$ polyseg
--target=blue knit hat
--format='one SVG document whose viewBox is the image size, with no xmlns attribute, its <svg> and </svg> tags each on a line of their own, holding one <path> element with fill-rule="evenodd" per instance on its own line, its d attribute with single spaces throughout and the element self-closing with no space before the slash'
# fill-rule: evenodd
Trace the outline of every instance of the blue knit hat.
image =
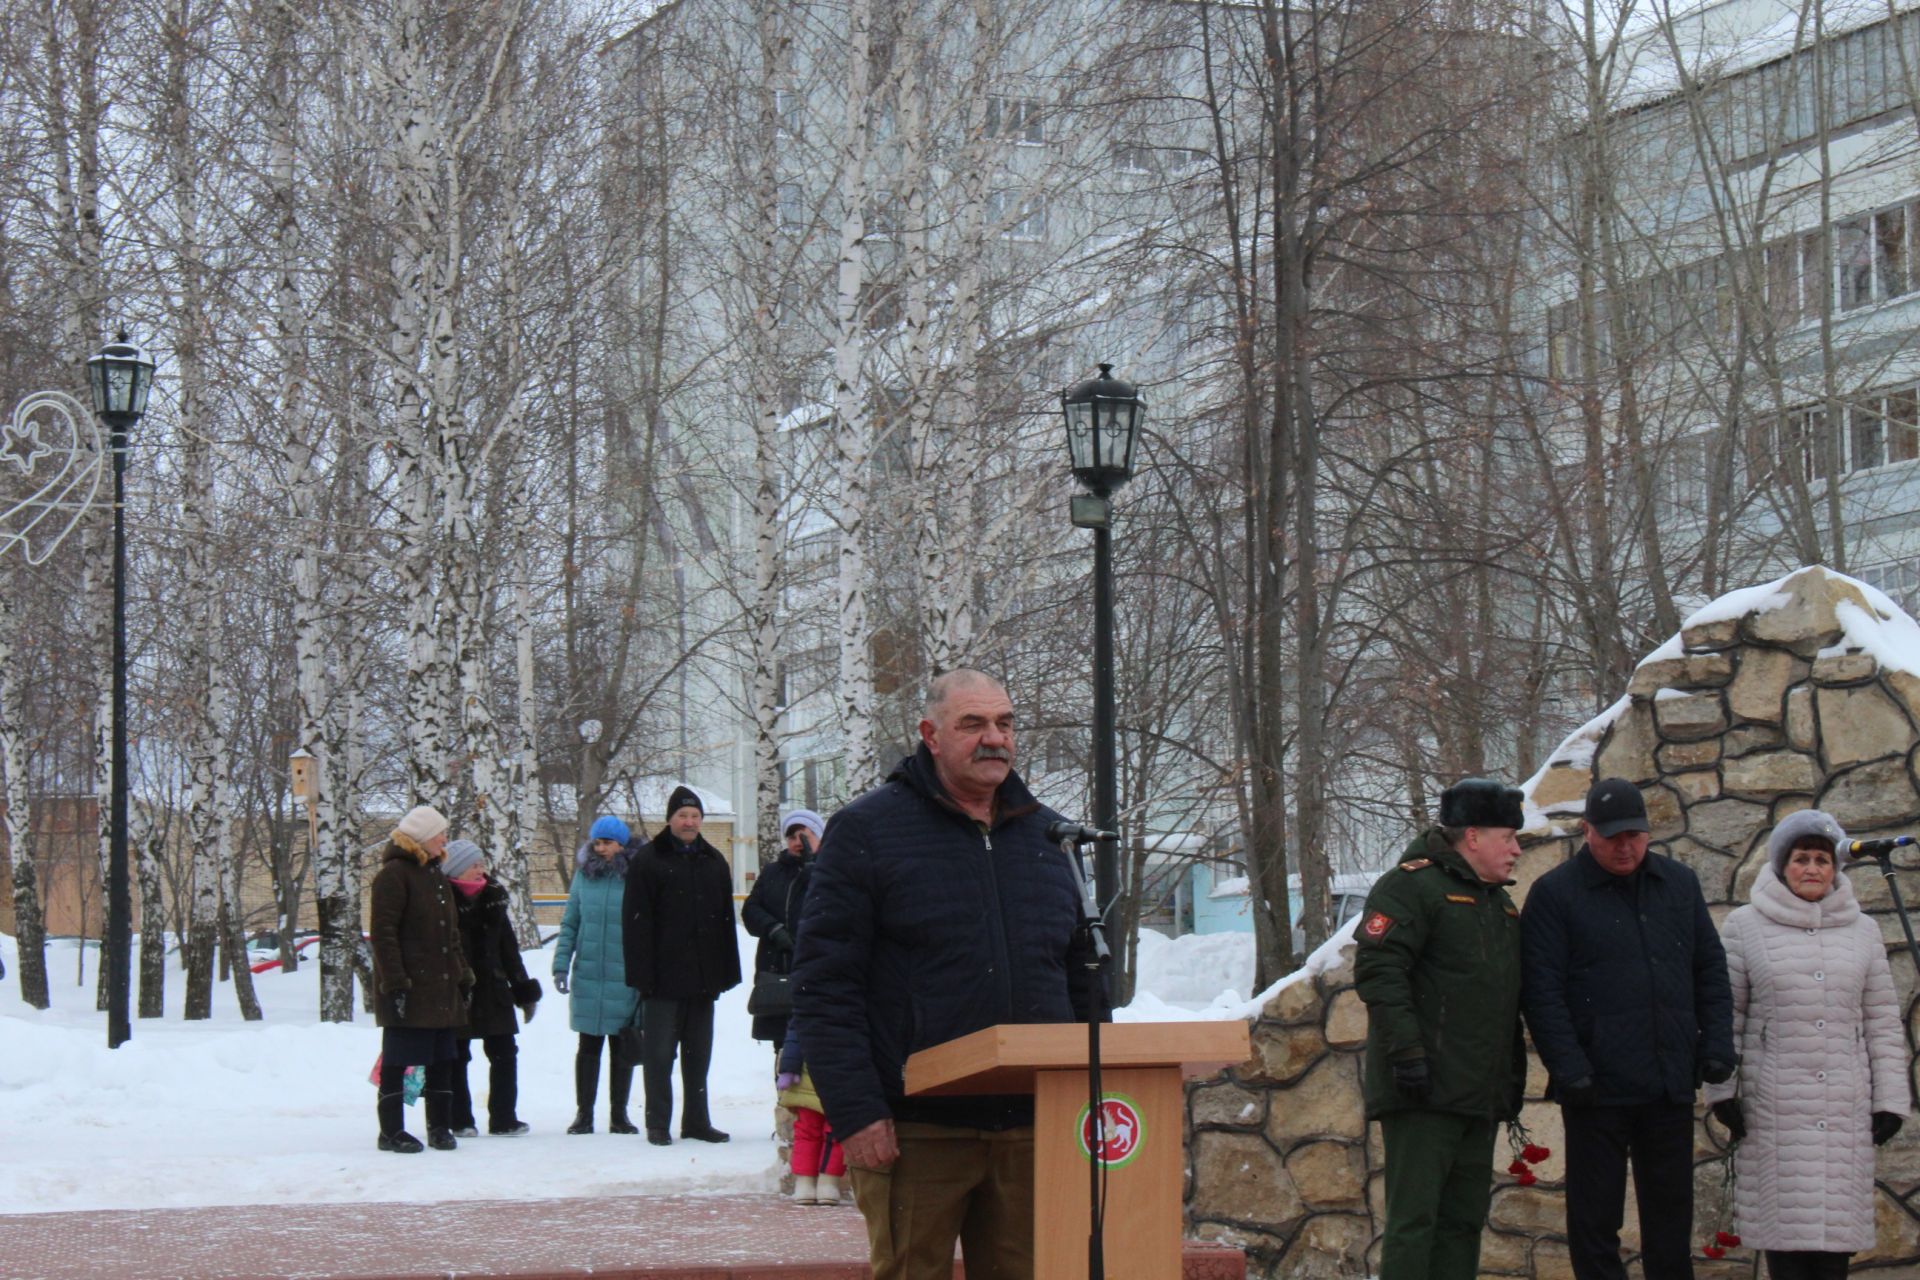
<svg viewBox="0 0 1920 1280">
<path fill-rule="evenodd" d="M 449 842 L 439 869 L 450 878 L 459 878 L 461 873 L 482 861 L 483 855 L 482 850 L 472 841 L 460 839 Z"/>
<path fill-rule="evenodd" d="M 604 815 L 596 819 L 590 830 L 589 840 L 609 839 L 616 841 L 624 846 L 630 840 L 630 830 L 622 820 L 612 815 Z"/>
</svg>

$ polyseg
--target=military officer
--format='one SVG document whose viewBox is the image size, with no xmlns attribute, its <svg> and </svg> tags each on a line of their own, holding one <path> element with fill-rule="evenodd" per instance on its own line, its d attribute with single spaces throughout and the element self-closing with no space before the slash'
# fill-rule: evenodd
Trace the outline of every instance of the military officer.
<svg viewBox="0 0 1920 1280">
<path fill-rule="evenodd" d="M 1525 1047 L 1520 1025 L 1521 947 L 1518 910 L 1504 888 L 1520 851 L 1515 832 L 1523 824 L 1521 792 L 1485 779 L 1466 779 L 1446 790 L 1440 799 L 1440 825 L 1421 833 L 1371 890 L 1356 933 L 1356 987 L 1370 1014 L 1363 1078 L 1367 1116 L 1381 1124 L 1385 1153 L 1386 1221 L 1378 1268 L 1379 1280 L 1470 1280 L 1477 1275 L 1481 1236 L 1491 1195 L 1493 1149 L 1498 1123 L 1518 1116 L 1525 1077 Z"/>
</svg>

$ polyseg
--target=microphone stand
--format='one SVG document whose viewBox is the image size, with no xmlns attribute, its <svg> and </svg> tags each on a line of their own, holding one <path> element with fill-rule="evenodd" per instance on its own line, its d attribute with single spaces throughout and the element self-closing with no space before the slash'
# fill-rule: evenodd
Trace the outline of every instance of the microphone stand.
<svg viewBox="0 0 1920 1280">
<path fill-rule="evenodd" d="M 1916 942 L 1915 934 L 1897 881 L 1894 876 L 1895 869 L 1891 863 L 1892 852 L 1890 848 L 1877 853 L 1861 855 L 1874 861 L 1885 878 L 1912 957 L 1916 967 L 1916 972 L 1920 972 L 1920 943 Z"/>
<path fill-rule="evenodd" d="M 1088 1242 L 1088 1280 L 1105 1280 L 1102 1201 L 1105 1131 L 1101 1069 L 1101 1025 L 1104 1008 L 1102 974 L 1112 957 L 1079 842 L 1065 837 L 1059 845 L 1077 866 L 1083 891 L 1081 934 L 1088 944 L 1084 966 L 1089 978 L 1088 1039 L 1089 1117 L 1093 1132 L 1089 1161 L 1090 1231 Z"/>
</svg>

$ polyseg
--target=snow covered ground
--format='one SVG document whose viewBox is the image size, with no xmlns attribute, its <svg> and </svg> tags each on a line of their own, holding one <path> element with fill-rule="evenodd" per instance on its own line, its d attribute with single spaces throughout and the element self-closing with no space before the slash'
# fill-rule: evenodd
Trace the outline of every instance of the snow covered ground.
<svg viewBox="0 0 1920 1280">
<path fill-rule="evenodd" d="M 74 986 L 75 948 L 69 940 L 48 948 L 54 1008 L 37 1012 L 20 1001 L 13 938 L 0 936 L 8 976 L 0 984 L 0 1152 L 0 1213 L 274 1203 L 434 1201 L 771 1190 L 779 1178 L 772 1130 L 771 1050 L 750 1038 L 745 985 L 721 997 L 709 1087 L 715 1122 L 734 1136 L 726 1145 L 678 1142 L 664 1149 L 605 1132 L 604 1082 L 592 1136 L 571 1136 L 573 1051 L 564 998 L 550 991 L 551 954 L 528 953 L 528 969 L 550 989 L 535 1020 L 520 1036 L 520 1117 L 533 1127 L 526 1137 L 463 1139 L 459 1151 L 403 1157 L 375 1152 L 374 1091 L 367 1078 L 380 1042 L 370 1016 L 346 1026 L 318 1022 L 318 965 L 285 976 L 274 969 L 255 977 L 266 1020 L 249 1025 L 240 1019 L 229 985 L 217 988 L 213 1021 L 189 1024 L 178 1018 L 184 986 L 177 968 L 169 967 L 166 1020 L 135 1020 L 132 1040 L 116 1052 L 105 1049 L 105 1017 L 92 1009 L 96 949 L 89 948 L 85 986 Z M 1141 995 L 1117 1016 L 1135 1021 L 1244 1016 L 1259 1006 L 1247 997 L 1253 961 L 1251 935 L 1214 935 L 1174 940 L 1147 933 L 1141 940 Z M 468 1069 L 477 1104 L 485 1098 L 484 1058 Z M 409 1109 L 409 1129 L 425 1132 L 418 1105 Z M 636 1078 L 632 1106 L 638 1117 L 643 1092 Z M 752 940 L 741 934 L 742 956 L 751 959 Z"/>
</svg>

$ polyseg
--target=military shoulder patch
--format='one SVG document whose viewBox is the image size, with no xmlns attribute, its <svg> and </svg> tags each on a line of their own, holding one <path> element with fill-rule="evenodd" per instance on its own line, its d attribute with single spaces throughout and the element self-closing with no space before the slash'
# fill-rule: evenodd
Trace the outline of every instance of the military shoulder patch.
<svg viewBox="0 0 1920 1280">
<path fill-rule="evenodd" d="M 1472 905 L 1478 903 L 1479 899 L 1472 895 L 1456 894 L 1445 894 L 1446 901 L 1453 903 L 1459 903 Z"/>
<path fill-rule="evenodd" d="M 1366 917 L 1360 928 L 1360 933 L 1366 940 L 1375 941 L 1382 940 L 1397 922 L 1382 911 L 1374 910 Z"/>
<path fill-rule="evenodd" d="M 1427 858 L 1421 858 L 1399 864 L 1399 869 L 1405 872 L 1411 872 L 1421 870 L 1433 865 L 1432 860 Z"/>
</svg>

